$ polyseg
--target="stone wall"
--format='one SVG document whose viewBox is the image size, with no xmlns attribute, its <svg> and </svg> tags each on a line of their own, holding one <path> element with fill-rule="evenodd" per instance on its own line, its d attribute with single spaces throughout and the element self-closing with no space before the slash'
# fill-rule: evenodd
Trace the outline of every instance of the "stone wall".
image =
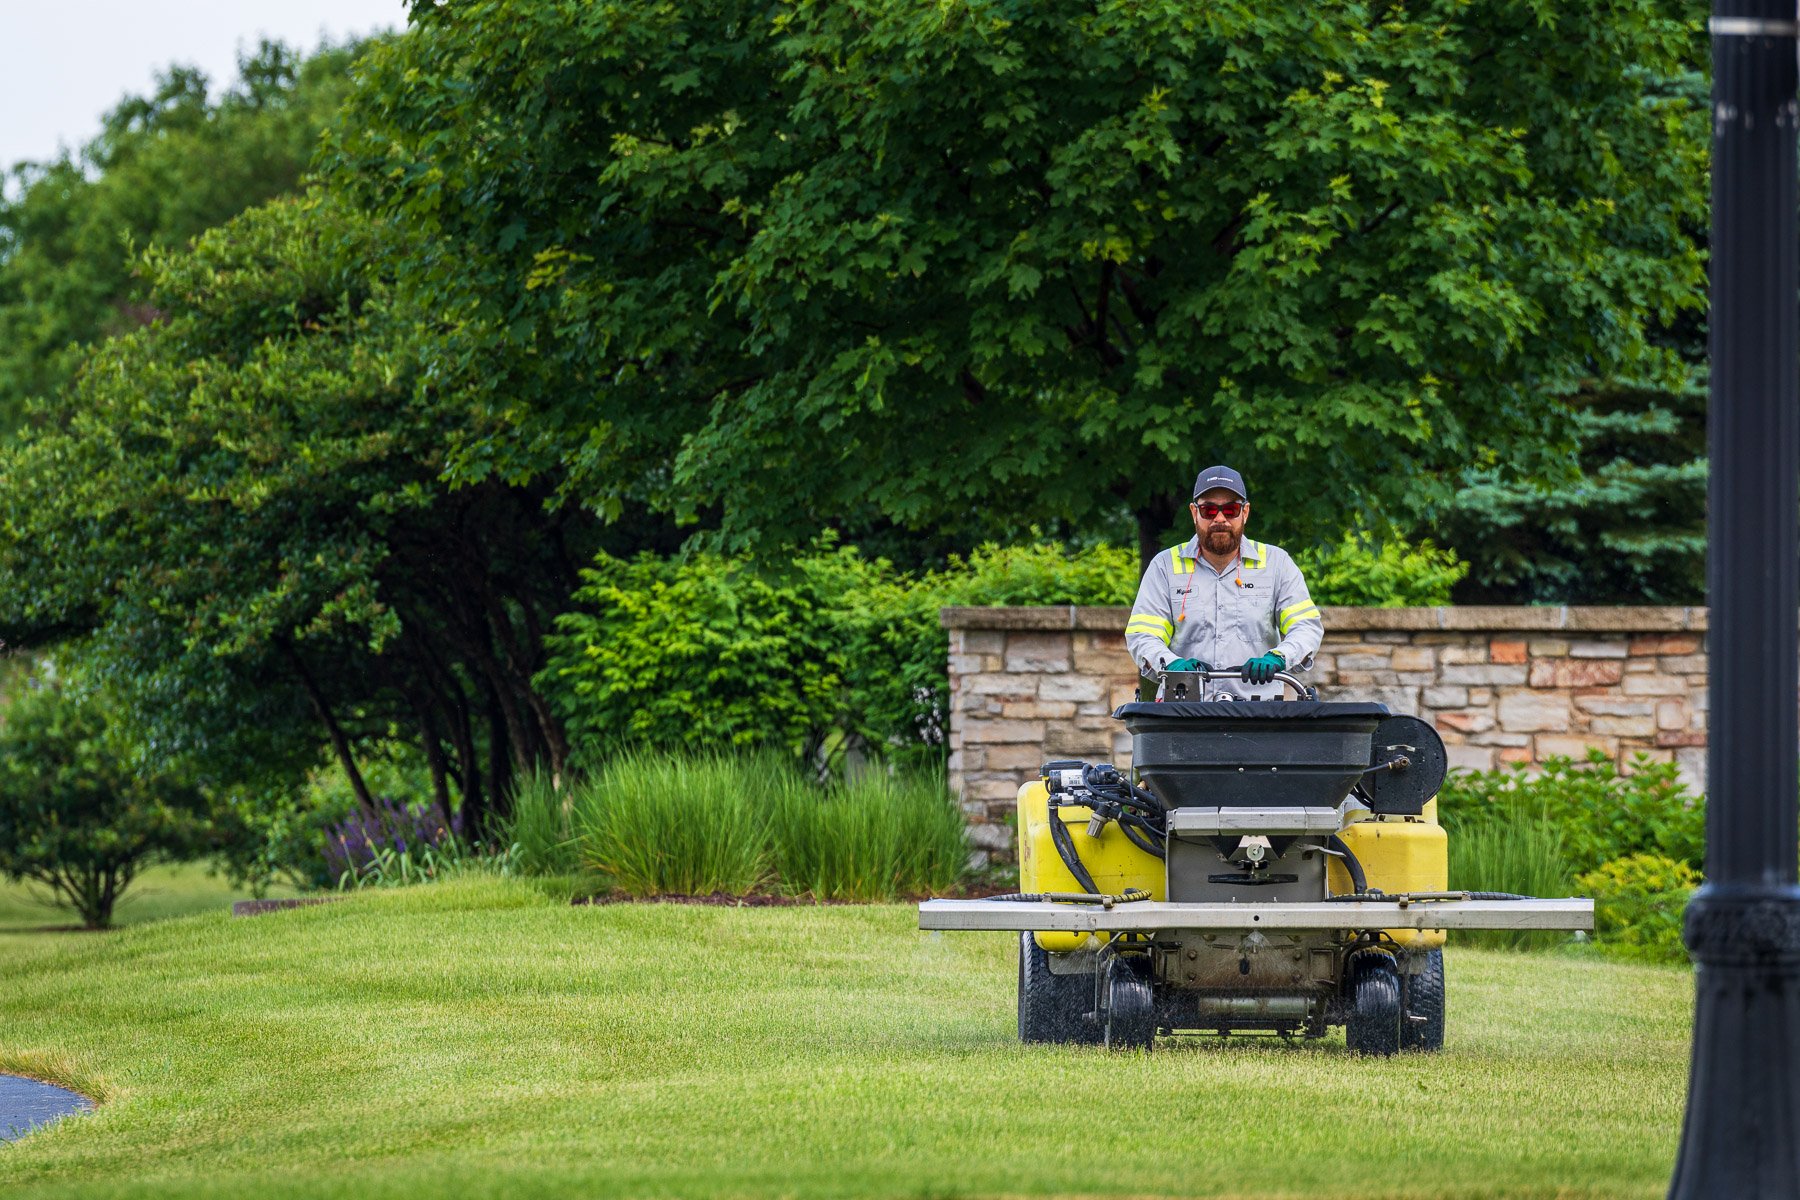
<svg viewBox="0 0 1800 1200">
<path fill-rule="evenodd" d="M 1404 609 L 1325 608 L 1326 637 L 1309 680 L 1325 699 L 1368 699 L 1429 719 L 1444 738 L 1453 766 L 1481 769 L 1602 750 L 1628 771 L 1636 755 L 1676 762 L 1690 786 L 1705 789 L 1706 700 L 1705 608 L 1562 608 L 1456 607 Z M 950 635 L 950 774 L 983 849 L 1008 853 L 1011 835 L 1004 824 L 1020 782 L 1049 757 L 1130 762 L 1130 738 L 1109 713 L 1136 695 L 1137 679 L 1121 634 L 1129 612 L 1122 608 L 945 608 L 941 618 Z"/>
</svg>

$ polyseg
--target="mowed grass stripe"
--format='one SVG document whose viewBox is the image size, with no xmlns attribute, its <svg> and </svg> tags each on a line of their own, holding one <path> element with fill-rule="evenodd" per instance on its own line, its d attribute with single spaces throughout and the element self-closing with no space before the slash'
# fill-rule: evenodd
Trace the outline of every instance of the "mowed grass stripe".
<svg viewBox="0 0 1800 1200">
<path fill-rule="evenodd" d="M 1377 1061 L 1348 1057 L 1339 1037 L 1318 1045 L 1178 1040 L 1142 1057 L 1013 1042 L 1013 945 L 1005 935 L 920 935 L 910 906 L 730 909 L 667 905 L 567 907 L 520 883 L 476 878 L 247 920 L 210 916 L 136 926 L 113 934 L 9 937 L 0 971 L 0 1064 L 48 1063 L 108 1097 L 103 1109 L 0 1152 L 0 1193 L 25 1196 L 1027 1196 L 1660 1196 L 1667 1183 L 1684 1094 L 1690 975 L 1574 957 L 1450 950 L 1450 1042 L 1443 1056 Z"/>
</svg>

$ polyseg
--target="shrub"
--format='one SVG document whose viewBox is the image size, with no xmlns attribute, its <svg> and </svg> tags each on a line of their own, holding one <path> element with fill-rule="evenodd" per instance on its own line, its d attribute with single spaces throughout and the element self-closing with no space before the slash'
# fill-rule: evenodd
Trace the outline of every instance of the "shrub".
<svg viewBox="0 0 1800 1200">
<path fill-rule="evenodd" d="M 1378 607 L 1427 606 L 1449 605 L 1453 587 L 1467 575 L 1471 567 L 1451 549 L 1439 549 L 1428 539 L 1414 544 L 1395 537 L 1378 542 L 1351 530 L 1337 545 L 1324 549 L 1302 549 L 1293 556 L 1304 573 L 1312 600 L 1321 604 Z"/>
<path fill-rule="evenodd" d="M 1701 876 L 1689 864 L 1658 854 L 1635 853 L 1606 863 L 1577 877 L 1577 885 L 1595 898 L 1597 931 L 1602 948 L 1609 953 L 1647 961 L 1685 963 L 1689 959 L 1681 938 L 1684 909 L 1694 889 L 1701 884 Z"/>
<path fill-rule="evenodd" d="M 1454 772 L 1439 793 L 1440 816 L 1454 840 L 1461 825 L 1472 821 L 1541 819 L 1553 824 L 1561 836 L 1564 855 L 1571 873 L 1589 872 L 1609 861 L 1640 853 L 1660 855 L 1702 869 L 1704 848 L 1704 804 L 1681 784 L 1675 765 L 1638 758 L 1630 775 L 1621 774 L 1604 751 L 1593 750 L 1585 762 L 1553 757 L 1536 773 L 1522 766 L 1498 772 Z"/>
<path fill-rule="evenodd" d="M 143 867 L 159 860 L 188 857 L 206 848 L 209 823 L 208 802 L 192 780 L 142 760 L 136 748 L 108 721 L 99 698 L 65 691 L 62 686 L 38 678 L 19 690 L 0 721 L 0 875 L 38 883 L 75 909 L 88 929 L 109 927 L 115 904 Z"/>
<path fill-rule="evenodd" d="M 546 637 L 547 665 L 536 679 L 575 744 L 595 760 L 630 746 L 681 749 L 777 747 L 801 755 L 817 747 L 831 731 L 840 708 L 838 661 L 823 614 L 830 597 L 818 593 L 815 573 L 802 573 L 786 581 L 770 581 L 743 561 L 713 558 L 664 562 L 646 554 L 627 562 L 602 554 L 583 572 L 573 611 L 556 618 L 556 632 Z"/>
</svg>

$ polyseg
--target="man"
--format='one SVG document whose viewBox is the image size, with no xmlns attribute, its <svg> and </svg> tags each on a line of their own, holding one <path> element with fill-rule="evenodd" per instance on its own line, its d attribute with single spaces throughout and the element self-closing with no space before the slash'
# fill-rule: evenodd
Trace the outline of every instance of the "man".
<svg viewBox="0 0 1800 1200">
<path fill-rule="evenodd" d="M 1279 699 L 1283 688 L 1272 680 L 1276 671 L 1308 670 L 1323 637 L 1323 624 L 1298 567 L 1283 549 L 1243 537 L 1250 507 L 1244 482 L 1238 472 L 1222 464 L 1202 471 L 1196 481 L 1190 510 L 1197 534 L 1187 542 L 1158 554 L 1145 572 L 1126 629 L 1127 645 L 1142 674 L 1149 678 L 1164 670 L 1240 670 L 1240 680 L 1215 681 L 1208 688 L 1248 699 Z"/>
</svg>

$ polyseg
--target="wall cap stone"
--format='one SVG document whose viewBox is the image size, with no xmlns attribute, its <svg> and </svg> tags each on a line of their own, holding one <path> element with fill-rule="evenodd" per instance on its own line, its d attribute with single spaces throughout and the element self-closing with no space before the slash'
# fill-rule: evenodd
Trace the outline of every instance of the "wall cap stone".
<svg viewBox="0 0 1800 1200">
<path fill-rule="evenodd" d="M 1704 607 L 1629 606 L 1470 606 L 1397 608 L 1323 607 L 1322 616 L 1328 635 L 1339 631 L 1596 632 L 1620 633 L 1699 632 L 1707 629 L 1708 610 Z M 1130 614 L 1127 606 L 1043 606 L 943 607 L 939 621 L 945 629 L 1121 632 Z"/>
</svg>

